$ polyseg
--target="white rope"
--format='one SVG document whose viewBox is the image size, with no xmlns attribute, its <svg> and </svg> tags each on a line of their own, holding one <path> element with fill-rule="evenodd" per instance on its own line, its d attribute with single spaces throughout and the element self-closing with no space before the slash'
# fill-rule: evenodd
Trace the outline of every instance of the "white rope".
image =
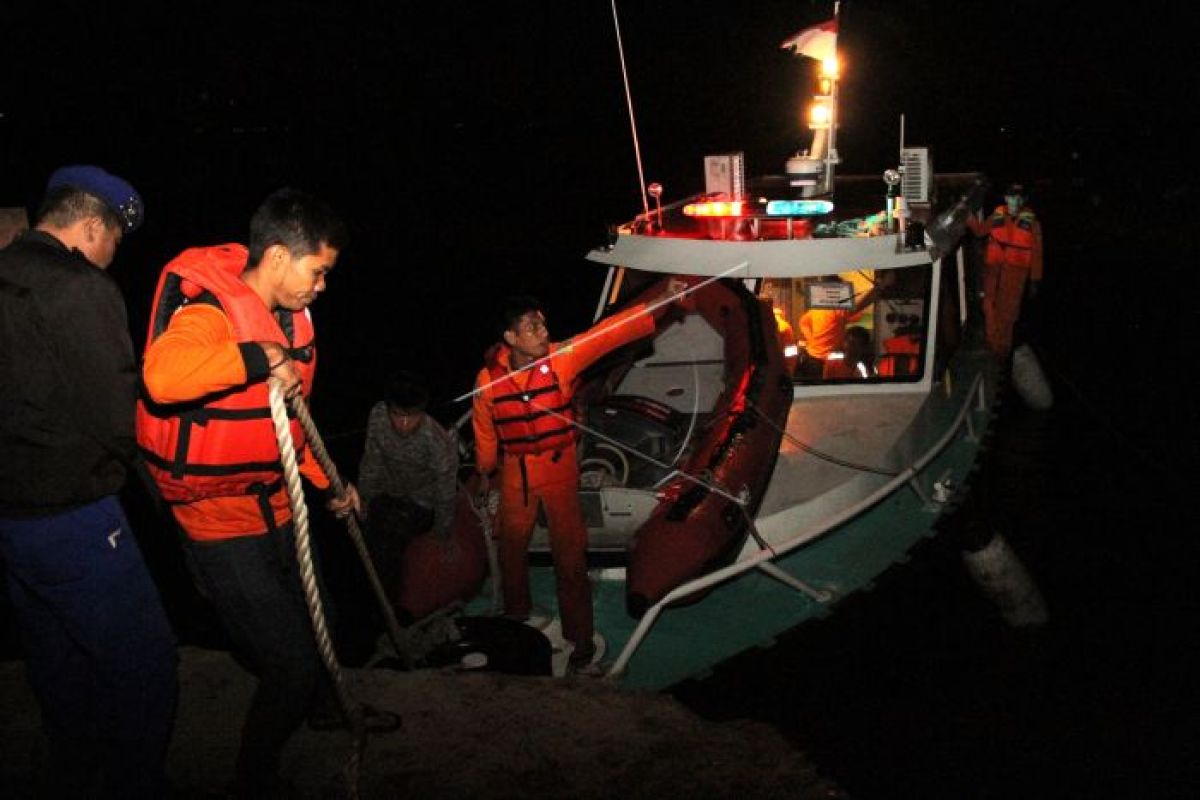
<svg viewBox="0 0 1200 800">
<path fill-rule="evenodd" d="M 374 565 L 356 517 L 352 512 L 345 519 L 349 535 L 367 575 L 385 622 L 385 628 L 398 658 L 407 665 L 411 665 L 412 657 L 407 643 L 408 639 L 400 629 L 392 607 Z M 292 399 L 292 406 L 301 425 L 304 429 L 309 447 L 313 455 L 321 466 L 330 482 L 330 487 L 336 497 L 341 498 L 345 495 L 345 487 L 335 464 L 330 457 L 302 396 L 298 394 Z"/>
<path fill-rule="evenodd" d="M 333 683 L 335 694 L 345 716 L 350 722 L 354 745 L 345 768 L 347 788 L 352 798 L 358 798 L 358 778 L 366 736 L 362 710 L 349 694 L 333 647 L 315 574 L 309 534 L 308 514 L 281 383 L 271 378 L 268 383 L 271 414 L 281 459 L 293 522 L 296 555 L 301 579 L 319 652 Z"/>
<path fill-rule="evenodd" d="M 658 309 L 675 301 L 737 271 L 748 267 L 749 261 L 744 261 L 695 285 L 673 294 L 650 305 L 619 323 L 618 327 L 647 314 L 651 314 Z M 551 360 L 555 354 L 548 354 L 483 385 L 455 398 L 453 402 L 461 402 L 489 388 L 522 372 L 530 370 Z M 608 334 L 613 328 L 608 326 L 602 330 L 594 330 L 578 340 L 572 339 L 565 344 L 576 346 L 583 344 L 598 336 Z"/>
</svg>

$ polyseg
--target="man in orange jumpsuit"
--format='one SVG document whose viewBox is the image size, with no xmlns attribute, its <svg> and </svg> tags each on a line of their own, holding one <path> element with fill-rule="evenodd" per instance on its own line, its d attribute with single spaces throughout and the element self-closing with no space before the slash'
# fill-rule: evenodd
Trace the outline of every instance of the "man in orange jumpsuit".
<svg viewBox="0 0 1200 800">
<path fill-rule="evenodd" d="M 251 220 L 249 248 L 234 244 L 188 249 L 165 267 L 155 299 L 142 373 L 147 397 L 138 403 L 137 438 L 150 473 L 185 534 L 187 562 L 200 593 L 210 601 L 237 652 L 259 679 L 243 724 L 234 788 L 236 796 L 282 796 L 286 782 L 278 773 L 280 752 L 307 715 L 314 726 L 339 725 L 333 694 L 320 659 L 295 558 L 291 513 L 268 403 L 267 379 L 278 380 L 287 394 L 310 391 L 316 356 L 309 306 L 323 290 L 345 239 L 344 223 L 323 202 L 304 193 L 285 189 L 268 196 Z M 304 442 L 303 428 L 292 422 L 302 475 L 321 490 L 330 482 Z M 360 509 L 356 491 L 351 487 L 326 505 L 340 517 Z M 378 714 L 366 721 L 374 729 L 394 728 L 399 720 Z"/>
<path fill-rule="evenodd" d="M 982 305 L 985 323 L 985 335 L 988 346 L 1000 358 L 1007 359 L 1012 348 L 1013 328 L 1019 317 L 1027 278 L 1030 283 L 1030 298 L 1035 297 L 1043 274 L 1042 234 L 1040 224 L 1032 210 L 1024 206 L 1025 192 L 1021 184 L 1011 184 L 1005 191 L 1005 204 L 998 206 L 986 222 L 968 216 L 968 225 L 977 236 L 987 238 L 982 278 Z"/>
<path fill-rule="evenodd" d="M 526 620 L 532 610 L 527 553 L 539 506 L 545 509 L 563 636 L 574 645 L 568 662 L 573 670 L 583 668 L 595 658 L 591 585 L 586 572 L 587 532 L 578 498 L 577 436 L 571 405 L 575 380 L 584 369 L 610 351 L 655 332 L 655 319 L 685 284 L 671 280 L 659 302 L 634 306 L 564 343 L 551 343 L 542 308 L 535 298 L 519 297 L 507 301 L 501 315 L 502 340 L 487 351 L 485 366 L 477 376 L 473 408 L 476 467 L 481 476 L 482 491 L 487 492 L 489 477 L 500 466 L 499 558 L 506 616 Z"/>
</svg>

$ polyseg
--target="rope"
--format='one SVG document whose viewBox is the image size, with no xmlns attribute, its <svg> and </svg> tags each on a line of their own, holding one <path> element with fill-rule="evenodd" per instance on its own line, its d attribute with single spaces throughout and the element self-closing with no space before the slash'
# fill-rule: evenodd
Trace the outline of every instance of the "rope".
<svg viewBox="0 0 1200 800">
<path fill-rule="evenodd" d="M 392 607 L 370 556 L 356 516 L 352 513 L 346 517 L 347 527 L 352 541 L 365 570 L 382 613 L 389 638 L 398 657 L 404 664 L 411 666 L 408 649 L 405 645 L 406 639 L 400 628 Z M 328 453 L 302 396 L 298 393 L 292 401 L 292 406 L 306 435 L 309 447 L 329 479 L 331 489 L 339 499 L 345 494 L 345 486 L 334 463 Z"/>
<path fill-rule="evenodd" d="M 695 285 L 684 289 L 650 304 L 639 312 L 622 321 L 620 325 L 628 324 L 634 319 L 653 313 L 658 309 L 695 292 L 739 270 L 746 269 L 749 265 L 749 261 L 743 261 L 738 264 L 710 277 Z M 481 386 L 476 386 L 470 391 L 456 398 L 452 402 L 457 403 L 471 398 L 485 390 L 513 376 L 538 367 L 552 359 L 554 354 L 550 353 Z M 568 340 L 564 345 L 577 347 L 599 336 L 605 335 L 609 329 L 599 330 L 594 328 L 580 337 Z"/>
<path fill-rule="evenodd" d="M 358 798 L 358 778 L 366 737 L 365 723 L 361 708 L 348 693 L 332 644 L 316 579 L 309 536 L 308 514 L 281 384 L 272 378 L 269 382 L 269 397 L 272 419 L 279 448 L 294 525 L 296 555 L 303 587 L 319 652 L 332 680 L 336 697 L 346 718 L 350 723 L 354 746 L 344 769 L 347 787 L 351 798 Z"/>
<path fill-rule="evenodd" d="M 789 433 L 785 429 L 781 428 L 753 403 L 749 403 L 750 407 L 754 409 L 755 413 L 789 442 L 805 452 L 836 465 L 865 472 L 891 477 L 898 476 L 902 472 L 895 470 L 889 470 L 856 463 L 841 459 L 818 450 L 802 442 Z"/>
<path fill-rule="evenodd" d="M 478 504 L 473 498 L 470 504 L 472 510 L 478 517 L 483 535 L 491 582 L 491 611 L 493 615 L 502 613 L 502 591 L 501 578 L 496 545 L 493 534 L 490 511 L 487 498 Z"/>
</svg>

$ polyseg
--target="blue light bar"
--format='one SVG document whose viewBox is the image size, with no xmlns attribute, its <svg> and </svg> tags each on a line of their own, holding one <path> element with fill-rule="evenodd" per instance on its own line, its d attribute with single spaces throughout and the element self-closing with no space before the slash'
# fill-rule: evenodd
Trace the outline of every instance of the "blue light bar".
<svg viewBox="0 0 1200 800">
<path fill-rule="evenodd" d="M 834 208 L 832 201 L 822 200 L 772 200 L 767 203 L 766 214 L 773 216 L 814 216 L 828 214 L 832 212 Z"/>
</svg>

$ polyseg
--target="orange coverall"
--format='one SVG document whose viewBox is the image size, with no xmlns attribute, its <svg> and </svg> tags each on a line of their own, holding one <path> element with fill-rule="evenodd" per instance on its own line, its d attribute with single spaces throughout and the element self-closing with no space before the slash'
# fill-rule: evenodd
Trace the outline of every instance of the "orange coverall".
<svg viewBox="0 0 1200 800">
<path fill-rule="evenodd" d="M 805 350 L 814 358 L 823 361 L 828 358 L 830 353 L 842 347 L 847 322 L 858 318 L 859 314 L 852 315 L 849 311 L 837 309 L 810 309 L 801 316 L 799 323 L 802 338 L 805 342 Z"/>
<path fill-rule="evenodd" d="M 1022 215 L 1032 218 L 1032 210 L 1023 206 L 1017 215 L 1008 214 L 1006 206 L 999 206 L 989 219 L 981 221 L 972 216 L 968 218 L 968 225 L 977 236 L 990 238 L 982 273 L 983 308 L 985 324 L 985 338 L 990 349 L 999 357 L 1006 359 L 1012 347 L 1013 329 L 1020 314 L 1026 280 L 1039 283 L 1043 274 L 1043 253 L 1040 223 L 1033 217 L 1030 233 L 1026 233 L 1018 228 L 1018 221 Z M 1002 214 L 1005 224 L 1000 228 L 993 227 L 992 220 Z"/>
<path fill-rule="evenodd" d="M 500 568 L 506 615 L 517 617 L 527 617 L 532 608 L 527 553 L 540 504 L 545 509 L 556 582 L 556 591 L 564 638 L 578 645 L 592 641 L 593 633 L 592 593 L 586 566 L 587 532 L 578 498 L 578 466 L 575 446 L 521 457 L 503 454 L 493 422 L 492 401 L 495 394 L 490 370 L 485 366 L 477 375 L 473 414 L 477 471 L 487 474 L 500 467 L 500 501 L 498 531 Z M 575 378 L 586 368 L 611 350 L 654 333 L 654 319 L 641 304 L 602 322 L 566 343 L 552 344 L 545 360 L 555 374 L 565 398 L 573 395 Z M 502 366 L 508 369 L 510 349 L 502 344 L 498 357 Z M 519 386 L 526 386 L 533 370 L 526 370 L 513 376 Z"/>
<path fill-rule="evenodd" d="M 183 306 L 173 317 L 167 330 L 147 347 L 143 372 L 148 392 L 155 401 L 163 403 L 184 402 L 233 387 L 245 385 L 248 379 L 246 365 L 228 319 L 219 308 L 205 303 Z M 217 497 L 171 506 L 177 521 L 190 538 L 197 541 L 216 540 L 266 533 L 267 526 L 257 498 L 251 495 Z M 307 447 L 298 469 L 318 489 L 328 488 L 329 480 Z M 292 517 L 286 489 L 281 487 L 268 498 L 276 526 L 285 526 Z"/>
</svg>

